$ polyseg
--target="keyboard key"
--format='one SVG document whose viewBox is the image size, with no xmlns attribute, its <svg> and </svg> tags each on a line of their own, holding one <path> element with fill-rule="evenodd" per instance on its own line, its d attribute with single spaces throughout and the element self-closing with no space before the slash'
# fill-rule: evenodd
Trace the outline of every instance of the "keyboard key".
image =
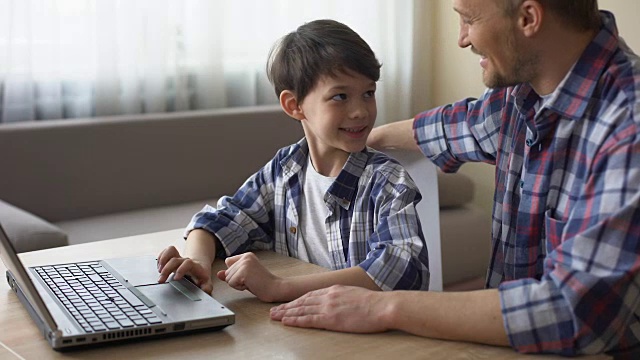
<svg viewBox="0 0 640 360">
<path fill-rule="evenodd" d="M 146 319 L 150 324 L 157 324 L 162 322 L 159 318 L 154 316 L 155 317 L 150 317 Z"/>
<path fill-rule="evenodd" d="M 135 324 L 130 320 L 128 319 L 124 319 L 122 320 L 118 320 L 118 323 L 123 327 L 131 327 Z"/>
<path fill-rule="evenodd" d="M 109 322 L 105 322 L 104 324 L 107 328 L 112 330 L 115 329 L 119 329 L 120 327 L 120 326 L 116 321 L 113 321 Z"/>
<path fill-rule="evenodd" d="M 148 324 L 146 323 L 148 322 L 143 319 L 134 319 L 133 321 L 136 325 L 140 326 L 144 325 Z"/>
</svg>

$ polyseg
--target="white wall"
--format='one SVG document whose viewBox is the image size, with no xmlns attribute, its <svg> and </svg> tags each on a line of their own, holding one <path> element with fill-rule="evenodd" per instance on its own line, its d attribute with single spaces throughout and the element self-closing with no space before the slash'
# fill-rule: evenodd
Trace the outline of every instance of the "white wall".
<svg viewBox="0 0 640 360">
<path fill-rule="evenodd" d="M 452 102 L 467 97 L 479 97 L 484 90 L 478 56 L 473 54 L 469 49 L 461 49 L 457 46 L 458 32 L 458 16 L 452 9 L 452 0 L 436 0 L 432 7 L 433 15 L 433 40 L 430 54 L 423 55 L 432 59 L 432 87 L 430 91 L 431 99 L 429 106 L 436 106 Z M 634 0 L 599 0 L 599 8 L 611 11 L 616 17 L 620 33 L 630 47 L 638 53 L 640 49 L 640 25 L 637 20 L 640 15 L 640 1 Z M 467 164 L 461 168 L 460 172 L 470 175 L 476 184 L 476 192 L 474 202 L 490 215 L 494 188 L 494 175 L 493 166 L 482 164 Z M 425 109 L 416 109 L 416 112 Z"/>
</svg>

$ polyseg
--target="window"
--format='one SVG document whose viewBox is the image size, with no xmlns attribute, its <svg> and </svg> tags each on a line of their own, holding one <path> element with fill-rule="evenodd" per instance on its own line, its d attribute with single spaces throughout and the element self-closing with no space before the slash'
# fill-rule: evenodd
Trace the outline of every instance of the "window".
<svg viewBox="0 0 640 360">
<path fill-rule="evenodd" d="M 393 91 L 384 91 L 396 87 L 411 69 L 411 49 L 413 1 L 361 0 L 296 0 L 186 0 L 180 1 L 158 0 L 0 0 L 0 68 L 0 122 L 4 122 L 190 110 L 277 103 L 277 99 L 265 75 L 265 64 L 269 49 L 276 40 L 305 22 L 321 18 L 333 18 L 350 26 L 370 44 L 383 65 L 378 94 L 379 117 L 404 115 L 385 114 L 385 98 L 399 102 Z"/>
</svg>

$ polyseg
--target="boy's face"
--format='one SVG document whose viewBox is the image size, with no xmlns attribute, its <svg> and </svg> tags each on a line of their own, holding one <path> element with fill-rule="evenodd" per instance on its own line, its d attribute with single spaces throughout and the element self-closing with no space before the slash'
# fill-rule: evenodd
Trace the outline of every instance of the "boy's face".
<svg viewBox="0 0 640 360">
<path fill-rule="evenodd" d="M 330 160 L 341 161 L 343 165 L 349 153 L 358 152 L 364 149 L 366 145 L 366 140 L 373 126 L 377 115 L 377 111 L 375 95 L 376 83 L 363 75 L 353 72 L 338 72 L 335 76 L 321 76 L 316 84 L 299 105 L 304 115 L 302 122 L 303 128 L 312 153 L 314 164 L 321 159 L 325 163 Z"/>
</svg>

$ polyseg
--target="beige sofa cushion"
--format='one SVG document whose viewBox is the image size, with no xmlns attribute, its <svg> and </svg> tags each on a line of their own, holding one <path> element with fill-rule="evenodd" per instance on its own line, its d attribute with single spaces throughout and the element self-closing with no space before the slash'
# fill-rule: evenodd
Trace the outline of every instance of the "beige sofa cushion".
<svg viewBox="0 0 640 360">
<path fill-rule="evenodd" d="M 439 206 L 442 209 L 457 207 L 461 206 L 470 202 L 473 200 L 474 192 L 474 185 L 471 179 L 462 173 L 457 173 L 449 174 L 438 171 Z"/>
<path fill-rule="evenodd" d="M 158 207 L 154 207 L 117 213 L 58 222 L 55 224 L 68 234 L 68 242 L 73 245 L 88 242 L 149 233 L 180 228 L 186 228 L 192 216 L 201 210 L 205 204 L 215 206 L 217 199 L 181 203 Z"/>
<path fill-rule="evenodd" d="M 67 236 L 60 228 L 32 214 L 0 200 L 0 223 L 4 229 L 17 252 L 23 252 L 32 251 L 44 248 L 56 247 L 68 245 Z"/>
</svg>

